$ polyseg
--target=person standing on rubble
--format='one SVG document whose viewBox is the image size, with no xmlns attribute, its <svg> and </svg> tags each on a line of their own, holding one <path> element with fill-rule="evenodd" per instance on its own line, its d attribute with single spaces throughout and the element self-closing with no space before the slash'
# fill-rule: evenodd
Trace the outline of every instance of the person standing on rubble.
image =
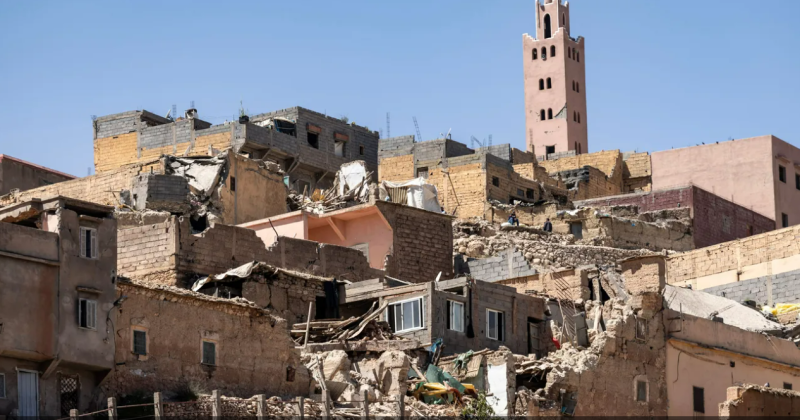
<svg viewBox="0 0 800 420">
<path fill-rule="evenodd" d="M 519 221 L 517 217 L 515 212 L 512 212 L 510 216 L 509 215 L 508 223 L 513 226 L 514 225 L 519 226 Z"/>
<path fill-rule="evenodd" d="M 543 227 L 543 230 L 547 232 L 552 232 L 552 224 L 549 218 L 547 218 L 545 223 Z"/>
</svg>

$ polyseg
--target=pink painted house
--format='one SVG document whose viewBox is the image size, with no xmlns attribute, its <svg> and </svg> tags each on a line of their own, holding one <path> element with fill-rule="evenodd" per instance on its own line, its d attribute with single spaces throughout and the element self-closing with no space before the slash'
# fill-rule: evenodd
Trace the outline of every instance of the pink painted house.
<svg viewBox="0 0 800 420">
<path fill-rule="evenodd" d="M 652 190 L 663 190 L 692 184 L 725 199 L 775 220 L 777 229 L 800 224 L 800 149 L 772 135 L 756 137 L 651 153 L 652 175 Z"/>
<path fill-rule="evenodd" d="M 358 249 L 366 255 L 372 268 L 386 270 L 386 275 L 413 283 L 432 281 L 441 271 L 443 280 L 453 277 L 452 245 L 452 216 L 394 203 L 379 201 L 373 204 L 365 204 L 323 214 L 316 214 L 304 211 L 297 211 L 238 225 L 255 231 L 268 248 L 275 243 L 278 236 L 295 238 Z"/>
</svg>

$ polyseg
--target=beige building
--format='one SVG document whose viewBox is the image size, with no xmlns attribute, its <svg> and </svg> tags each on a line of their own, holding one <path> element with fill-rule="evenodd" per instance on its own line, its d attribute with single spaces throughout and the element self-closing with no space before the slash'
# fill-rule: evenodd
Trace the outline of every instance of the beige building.
<svg viewBox="0 0 800 420">
<path fill-rule="evenodd" d="M 664 189 L 693 184 L 717 195 L 775 220 L 778 228 L 800 224 L 800 149 L 774 136 L 769 135 L 684 148 L 654 152 L 651 156 L 653 189 Z"/>
<path fill-rule="evenodd" d="M 16 414 L 20 418 L 50 417 L 57 418 L 69 416 L 69 409 L 86 410 L 91 404 L 95 388 L 114 367 L 115 333 L 111 321 L 116 310 L 115 275 L 117 254 L 116 237 L 116 223 L 109 207 L 56 196 L 45 201 L 35 200 L 0 209 L 0 332 L 0 417 Z"/>
<path fill-rule="evenodd" d="M 559 0 L 544 0 L 543 4 L 536 0 L 536 34 L 535 38 L 528 34 L 523 34 L 523 54 L 526 130 L 526 142 L 528 151 L 544 157 L 553 154 L 571 151 L 579 154 L 588 152 L 587 106 L 586 98 L 584 38 L 580 37 L 576 39 L 570 36 L 570 2 L 563 3 Z"/>
</svg>

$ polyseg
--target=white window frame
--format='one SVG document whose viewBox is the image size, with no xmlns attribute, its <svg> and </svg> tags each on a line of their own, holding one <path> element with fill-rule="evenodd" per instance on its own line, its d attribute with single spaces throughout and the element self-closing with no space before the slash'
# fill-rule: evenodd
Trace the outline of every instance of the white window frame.
<svg viewBox="0 0 800 420">
<path fill-rule="evenodd" d="M 464 332 L 465 318 L 465 306 L 464 302 L 457 301 L 453 300 L 448 300 L 449 305 L 450 317 L 450 325 L 447 326 L 448 330 L 459 332 Z M 456 305 L 460 306 L 459 314 L 461 321 L 461 329 L 454 329 L 454 322 L 456 311 Z"/>
<path fill-rule="evenodd" d="M 495 325 L 495 329 L 499 334 L 493 338 L 490 334 L 489 315 L 490 311 L 502 315 L 504 321 L 503 323 L 503 327 L 505 330 L 505 315 L 503 311 L 495 310 L 486 308 L 486 337 L 490 339 L 503 342 L 505 338 L 504 333 L 506 331 L 500 331 L 499 325 Z"/>
<path fill-rule="evenodd" d="M 402 323 L 402 308 L 404 303 L 415 301 L 419 301 L 420 311 L 420 327 L 413 327 L 405 329 L 398 329 L 397 326 L 398 318 L 395 314 L 395 326 L 394 324 L 395 333 L 403 333 L 425 329 L 426 328 L 425 309 L 425 301 L 424 296 L 420 296 L 412 298 L 389 303 L 386 310 L 385 317 L 388 321 L 388 310 L 394 310 L 394 306 L 399 305 L 401 313 L 400 319 Z"/>
<path fill-rule="evenodd" d="M 7 397 L 6 378 L 5 373 L 0 373 L 0 385 L 2 385 L 2 389 L 0 389 L 0 399 L 6 399 Z"/>
<path fill-rule="evenodd" d="M 98 259 L 97 234 L 97 229 L 82 226 L 80 229 L 80 255 L 82 258 L 93 259 Z M 90 255 L 86 255 L 86 232 L 89 232 L 90 238 Z"/>
<path fill-rule="evenodd" d="M 92 299 L 80 298 L 78 300 L 78 319 L 77 319 L 79 328 L 83 329 L 96 330 L 97 328 L 97 301 Z M 93 316 L 86 316 L 86 326 L 81 325 L 82 311 L 82 302 L 86 301 L 87 312 Z"/>
<path fill-rule="evenodd" d="M 203 338 L 201 341 L 201 364 L 209 366 L 219 366 L 219 342 L 211 339 Z M 205 347 L 204 345 L 206 342 L 214 345 L 214 363 L 210 364 L 205 362 Z"/>
</svg>

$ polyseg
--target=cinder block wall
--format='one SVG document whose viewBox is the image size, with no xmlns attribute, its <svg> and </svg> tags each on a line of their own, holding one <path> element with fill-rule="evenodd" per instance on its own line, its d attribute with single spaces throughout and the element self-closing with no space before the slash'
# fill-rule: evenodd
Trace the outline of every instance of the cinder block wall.
<svg viewBox="0 0 800 420">
<path fill-rule="evenodd" d="M 739 269 L 745 267 L 785 258 L 800 254 L 800 225 L 798 225 L 712 246 L 668 257 L 668 283 L 673 283 L 685 281 Z"/>
<path fill-rule="evenodd" d="M 800 302 L 800 270 L 793 270 L 769 276 L 765 276 L 703 289 L 701 291 L 741 302 L 748 300 L 753 300 L 762 305 L 767 305 L 770 301 L 774 303 L 795 303 Z"/>
<path fill-rule="evenodd" d="M 489 282 L 493 282 L 508 279 L 535 275 L 537 271 L 529 265 L 523 254 L 518 249 L 510 249 L 501 252 L 496 256 L 485 258 L 475 259 L 471 258 L 461 265 L 461 271 L 456 273 L 456 276 L 470 274 L 474 279 Z"/>
</svg>

